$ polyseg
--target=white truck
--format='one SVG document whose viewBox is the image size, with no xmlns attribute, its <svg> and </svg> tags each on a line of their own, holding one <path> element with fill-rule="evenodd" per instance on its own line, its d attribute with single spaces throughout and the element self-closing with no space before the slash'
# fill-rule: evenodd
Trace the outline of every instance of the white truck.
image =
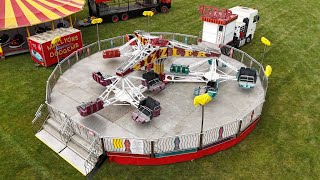
<svg viewBox="0 0 320 180">
<path fill-rule="evenodd" d="M 245 44 L 250 42 L 254 35 L 256 29 L 256 25 L 259 20 L 258 10 L 250 8 L 239 6 L 234 7 L 228 10 L 226 9 L 221 9 L 211 6 L 207 6 L 203 5 L 199 7 L 199 11 L 202 16 L 201 18 L 203 22 L 202 41 L 217 44 L 229 44 L 238 48 Z"/>
</svg>

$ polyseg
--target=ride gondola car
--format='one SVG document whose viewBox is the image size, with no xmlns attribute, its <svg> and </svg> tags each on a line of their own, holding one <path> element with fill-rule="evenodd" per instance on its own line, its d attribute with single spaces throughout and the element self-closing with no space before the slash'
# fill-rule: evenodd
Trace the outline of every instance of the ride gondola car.
<svg viewBox="0 0 320 180">
<path fill-rule="evenodd" d="M 162 109 L 159 102 L 152 98 L 148 96 L 148 97 L 140 102 L 138 107 L 137 111 L 132 112 L 132 119 L 137 122 L 142 124 L 153 120 L 151 119 L 160 115 L 161 108 Z"/>
<path fill-rule="evenodd" d="M 164 89 L 165 87 L 165 83 L 164 83 L 160 80 L 160 76 L 156 73 L 154 71 L 150 71 L 145 73 L 144 73 L 142 77 L 143 77 L 144 81 L 143 79 L 142 84 L 148 88 L 148 90 L 153 91 L 159 91 Z"/>
<path fill-rule="evenodd" d="M 113 80 L 113 79 L 108 78 L 111 76 L 105 76 L 100 72 L 93 72 L 92 74 L 92 78 L 101 85 L 106 87 L 107 86 L 111 84 L 112 84 Z"/>
<path fill-rule="evenodd" d="M 241 67 L 239 71 L 237 79 L 241 88 L 250 89 L 250 88 L 254 88 L 257 80 L 257 72 L 256 70 L 251 68 Z"/>
</svg>

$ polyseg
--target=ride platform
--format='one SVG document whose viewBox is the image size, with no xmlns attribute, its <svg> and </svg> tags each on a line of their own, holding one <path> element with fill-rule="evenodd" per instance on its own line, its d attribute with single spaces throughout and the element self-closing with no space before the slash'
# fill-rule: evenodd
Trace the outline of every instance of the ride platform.
<svg viewBox="0 0 320 180">
<path fill-rule="evenodd" d="M 168 83 L 165 89 L 159 92 L 150 92 L 144 93 L 145 97 L 150 96 L 161 103 L 162 110 L 160 116 L 153 118 L 151 122 L 140 124 L 131 119 L 131 113 L 136 109 L 130 105 L 126 106 L 112 105 L 86 117 L 82 117 L 75 108 L 83 102 L 88 102 L 96 99 L 106 89 L 92 79 L 92 72 L 99 71 L 110 75 L 114 75 L 117 69 L 127 58 L 121 57 L 110 59 L 103 59 L 102 53 L 99 52 L 84 59 L 74 65 L 62 75 L 54 87 L 52 91 L 50 104 L 65 113 L 71 116 L 72 119 L 85 126 L 97 132 L 104 137 L 132 138 L 145 139 L 155 139 L 179 135 L 200 133 L 201 125 L 201 107 L 195 107 L 193 104 L 193 93 L 195 88 L 201 86 L 205 86 L 205 83 Z M 217 97 L 205 106 L 204 111 L 204 131 L 241 119 L 249 113 L 261 103 L 264 99 L 264 91 L 259 78 L 254 89 L 241 89 L 237 81 L 227 81 L 219 84 L 219 91 Z M 201 58 L 178 58 L 172 57 L 165 60 L 165 71 L 169 74 L 171 64 L 176 64 L 187 65 L 202 60 Z M 226 56 L 222 55 L 221 58 L 239 70 L 243 64 Z M 221 70 L 230 75 L 235 75 L 234 71 L 229 70 L 219 67 Z M 143 71 L 135 71 L 131 75 L 142 77 Z M 137 80 L 133 83 L 137 85 L 141 84 L 141 80 Z M 203 64 L 199 69 L 206 68 Z M 254 114 L 260 115 L 261 111 Z"/>
</svg>

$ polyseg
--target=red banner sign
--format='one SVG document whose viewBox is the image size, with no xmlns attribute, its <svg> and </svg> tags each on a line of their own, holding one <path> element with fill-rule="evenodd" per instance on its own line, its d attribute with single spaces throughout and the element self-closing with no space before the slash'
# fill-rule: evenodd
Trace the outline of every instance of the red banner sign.
<svg viewBox="0 0 320 180">
<path fill-rule="evenodd" d="M 204 17 L 215 19 L 230 19 L 233 12 L 227 9 L 219 8 L 212 6 L 204 5 L 200 5 L 199 8 L 199 13 Z"/>
</svg>

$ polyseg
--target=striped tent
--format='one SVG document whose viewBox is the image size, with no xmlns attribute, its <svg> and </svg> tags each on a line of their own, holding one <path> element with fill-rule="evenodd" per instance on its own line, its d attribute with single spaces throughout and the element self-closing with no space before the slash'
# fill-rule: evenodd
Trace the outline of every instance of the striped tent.
<svg viewBox="0 0 320 180">
<path fill-rule="evenodd" d="M 0 30 L 10 29 L 35 25 L 59 19 L 73 14 L 81 10 L 85 4 L 85 0 L 0 0 Z"/>
</svg>

